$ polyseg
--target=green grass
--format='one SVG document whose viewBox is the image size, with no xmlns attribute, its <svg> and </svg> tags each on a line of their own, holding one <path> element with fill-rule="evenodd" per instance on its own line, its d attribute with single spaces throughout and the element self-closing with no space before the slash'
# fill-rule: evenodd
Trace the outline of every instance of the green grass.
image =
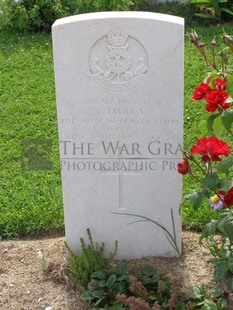
<svg viewBox="0 0 233 310">
<path fill-rule="evenodd" d="M 50 35 L 24 35 L 5 33 L 0 33 L 0 120 L 1 124 L 0 171 L 0 238 L 15 238 L 23 236 L 45 234 L 49 229 L 63 228 L 63 216 L 59 164 L 56 110 L 55 101 L 51 39 Z M 51 158 L 53 169 L 46 171 L 22 171 L 21 141 L 25 139 L 52 139 L 53 143 Z"/>
<path fill-rule="evenodd" d="M 0 238 L 17 238 L 25 236 L 32 236 L 43 235 L 54 229 L 63 229 L 63 216 L 58 145 L 57 123 L 54 84 L 51 36 L 44 34 L 19 34 L 4 32 L 0 34 L 0 119 L 1 125 L 0 168 Z M 202 104 L 190 101 L 194 87 L 198 85 L 204 76 L 205 71 L 201 57 L 190 43 L 186 41 L 185 54 L 185 83 L 184 144 L 186 148 L 191 147 L 200 134 L 198 127 L 199 121 L 207 116 Z M 51 139 L 53 143 L 50 158 L 53 164 L 52 170 L 38 171 L 22 170 L 21 141 L 27 139 Z M 183 222 L 185 227 L 200 229 L 207 222 L 216 215 L 207 204 L 195 212 L 192 207 L 185 202 L 183 209 Z M 206 42 L 211 41 L 213 34 L 217 35 L 222 33 L 222 26 L 213 26 L 204 28 L 196 27 L 197 31 L 202 34 Z M 197 186 L 194 182 L 185 177 L 184 184 L 184 193 Z M 230 32 L 233 25 L 224 25 L 225 31 Z"/>
</svg>

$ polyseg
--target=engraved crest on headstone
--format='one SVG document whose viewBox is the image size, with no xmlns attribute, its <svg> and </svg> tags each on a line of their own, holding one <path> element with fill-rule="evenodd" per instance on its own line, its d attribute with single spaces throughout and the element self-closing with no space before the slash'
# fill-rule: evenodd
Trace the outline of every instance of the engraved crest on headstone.
<svg viewBox="0 0 233 310">
<path fill-rule="evenodd" d="M 148 58 L 146 50 L 138 40 L 131 36 L 130 36 L 119 28 L 115 28 L 106 35 L 95 42 L 91 49 L 89 57 L 89 66 L 92 77 L 102 86 L 107 89 L 115 91 L 126 91 L 139 85 L 144 79 L 148 71 Z"/>
</svg>

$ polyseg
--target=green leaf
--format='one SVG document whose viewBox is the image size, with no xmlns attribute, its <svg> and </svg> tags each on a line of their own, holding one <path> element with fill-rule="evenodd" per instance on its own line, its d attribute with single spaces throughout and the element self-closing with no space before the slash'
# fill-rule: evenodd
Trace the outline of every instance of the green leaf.
<svg viewBox="0 0 233 310">
<path fill-rule="evenodd" d="M 201 300 L 206 296 L 207 292 L 207 288 L 204 284 L 200 284 L 193 287 L 193 298 L 195 299 L 199 299 Z"/>
<path fill-rule="evenodd" d="M 233 241 L 233 223 L 232 221 L 228 221 L 225 225 L 225 231 L 227 235 L 227 236 L 232 243 Z"/>
<path fill-rule="evenodd" d="M 227 80 L 227 84 L 226 89 L 228 93 L 232 98 L 233 96 L 233 75 L 228 75 Z"/>
<path fill-rule="evenodd" d="M 215 81 L 217 77 L 216 72 L 214 75 L 210 75 L 211 78 L 209 83 L 207 84 L 211 87 L 209 88 L 215 89 Z"/>
<path fill-rule="evenodd" d="M 121 283 L 114 283 L 112 287 L 112 290 L 116 293 L 123 293 L 124 287 Z"/>
<path fill-rule="evenodd" d="M 99 306 L 105 298 L 105 296 L 103 296 L 103 297 L 99 299 L 97 296 L 97 300 L 98 299 L 94 305 L 95 305 L 95 308 L 93 309 L 103 309 L 104 310 L 104 308 L 99 308 Z"/>
<path fill-rule="evenodd" d="M 218 186 L 217 186 L 219 190 L 221 190 L 225 192 L 229 190 L 233 185 L 233 178 L 223 178 L 225 179 L 220 179 L 218 183 Z"/>
<path fill-rule="evenodd" d="M 92 278 L 96 278 L 102 280 L 100 279 L 105 279 L 106 277 L 106 273 L 102 271 L 97 271 L 92 273 L 91 273 L 90 277 Z"/>
<path fill-rule="evenodd" d="M 227 174 L 229 173 L 229 169 L 233 166 L 233 156 L 231 155 L 225 158 L 216 165 L 215 168 L 216 168 L 218 172 L 222 172 Z"/>
<path fill-rule="evenodd" d="M 157 274 L 157 272 L 155 268 L 153 266 L 149 265 L 145 265 L 143 269 L 143 273 L 148 276 L 153 276 L 151 275 Z"/>
<path fill-rule="evenodd" d="M 125 280 L 128 281 L 129 280 L 129 276 L 124 274 L 122 275 L 117 276 L 117 280 L 118 282 L 125 281 Z"/>
<path fill-rule="evenodd" d="M 160 278 L 158 274 L 153 274 L 151 278 L 151 283 L 155 283 L 159 281 Z"/>
<path fill-rule="evenodd" d="M 218 309 L 217 306 L 213 301 L 209 300 L 205 300 L 204 307 L 201 309 L 206 310 L 217 310 Z"/>
<path fill-rule="evenodd" d="M 87 288 L 88 290 L 92 290 L 96 289 L 100 287 L 99 283 L 100 282 L 93 279 L 92 278 L 90 283 L 89 281 Z"/>
<path fill-rule="evenodd" d="M 224 233 L 225 233 L 225 229 L 226 223 L 228 223 L 230 221 L 230 217 L 228 216 L 225 216 L 221 217 L 218 221 L 218 230 Z"/>
<path fill-rule="evenodd" d="M 228 266 L 227 262 L 223 262 L 219 264 L 215 267 L 214 278 L 217 283 L 218 282 L 222 279 L 228 270 Z"/>
<path fill-rule="evenodd" d="M 128 262 L 126 261 L 122 261 L 122 263 L 121 261 L 117 267 L 117 274 L 123 275 L 121 274 L 127 274 L 128 272 Z"/>
<path fill-rule="evenodd" d="M 111 310 L 126 310 L 126 309 L 124 306 L 123 308 L 121 304 L 117 304 L 112 306 L 108 309 Z"/>
<path fill-rule="evenodd" d="M 231 272 L 232 274 L 233 272 L 233 258 L 229 259 L 228 260 L 228 265 L 229 269 Z"/>
<path fill-rule="evenodd" d="M 102 279 L 104 280 L 102 280 L 99 282 L 99 286 L 102 288 L 106 286 L 106 280 Z"/>
<path fill-rule="evenodd" d="M 219 138 L 221 138 L 224 131 L 224 127 L 225 128 L 222 122 L 222 121 L 221 117 L 218 117 L 214 119 L 213 126 L 213 133 Z"/>
<path fill-rule="evenodd" d="M 222 12 L 222 11 L 227 13 L 233 15 L 233 11 L 227 8 L 223 8 L 219 11 Z"/>
<path fill-rule="evenodd" d="M 224 127 L 228 130 L 232 129 L 231 128 L 231 126 L 233 122 L 233 110 L 227 110 L 223 112 L 221 116 L 222 123 Z"/>
<path fill-rule="evenodd" d="M 219 178 L 217 174 L 218 173 L 211 173 L 206 175 L 203 181 L 203 186 L 209 188 L 210 190 L 214 190 L 217 189 L 217 186 L 219 182 Z"/>
<path fill-rule="evenodd" d="M 104 296 L 104 292 L 101 288 L 101 290 L 95 290 L 91 291 L 91 294 L 94 296 L 92 297 L 98 298 L 98 299 L 103 297 Z"/>
<path fill-rule="evenodd" d="M 218 20 L 219 18 L 213 15 L 205 13 L 195 13 L 195 15 L 203 18 L 206 18 Z"/>
<path fill-rule="evenodd" d="M 195 209 L 197 209 L 201 205 L 203 197 L 204 197 L 204 192 L 202 191 L 193 191 L 191 192 L 184 197 L 187 198 L 188 198 Z"/>
<path fill-rule="evenodd" d="M 229 309 L 228 308 L 228 304 L 226 299 L 224 298 L 219 298 L 217 302 L 217 310 Z"/>
<path fill-rule="evenodd" d="M 217 229 L 218 225 L 218 221 L 216 220 L 214 221 L 206 224 L 199 239 L 199 244 L 201 244 L 202 240 L 207 238 L 212 235 L 214 235 Z"/>
<path fill-rule="evenodd" d="M 180 301 L 176 304 L 175 309 L 176 310 L 185 310 L 185 306 L 184 302 Z"/>
<path fill-rule="evenodd" d="M 208 5 L 212 2 L 209 0 L 193 0 L 190 2 L 196 5 L 198 5 L 205 6 L 203 5 Z"/>
<path fill-rule="evenodd" d="M 90 301 L 94 298 L 91 293 L 90 291 L 87 291 L 83 293 L 80 297 L 80 299 L 86 301 Z"/>
<path fill-rule="evenodd" d="M 218 71 L 214 69 L 214 70 L 211 71 L 208 75 L 206 79 L 208 80 L 208 78 L 210 78 L 209 81 L 208 86 L 209 84 L 210 88 L 215 89 L 215 81 L 219 76 Z"/>
<path fill-rule="evenodd" d="M 227 290 L 231 291 L 232 293 L 233 291 L 233 278 L 232 278 L 228 280 L 227 285 Z"/>
<path fill-rule="evenodd" d="M 223 291 L 219 289 L 216 290 L 211 293 L 211 298 L 216 298 L 217 296 L 217 298 L 222 296 L 223 295 Z"/>
<path fill-rule="evenodd" d="M 198 126 L 200 132 L 202 133 L 206 133 L 206 131 L 208 131 L 207 125 L 207 121 L 205 120 L 201 120 Z"/>
<path fill-rule="evenodd" d="M 209 133 L 213 133 L 213 125 L 214 121 L 218 116 L 219 118 L 219 114 L 211 114 L 208 118 L 206 122 L 207 122 L 207 128 Z"/>
<path fill-rule="evenodd" d="M 116 275 L 114 274 L 110 276 L 107 281 L 106 284 L 108 288 L 111 288 L 116 281 Z"/>
</svg>

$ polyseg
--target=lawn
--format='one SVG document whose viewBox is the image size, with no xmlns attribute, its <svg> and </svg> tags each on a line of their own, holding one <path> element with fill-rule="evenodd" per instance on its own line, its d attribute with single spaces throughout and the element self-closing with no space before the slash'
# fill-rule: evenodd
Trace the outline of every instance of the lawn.
<svg viewBox="0 0 233 310">
<path fill-rule="evenodd" d="M 47 34 L 18 34 L 6 32 L 0 32 L 0 110 L 1 132 L 0 163 L 1 167 L 0 178 L 0 238 L 17 238 L 25 236 L 34 236 L 43 235 L 51 231 L 63 229 L 63 216 L 59 158 L 56 109 L 54 83 L 51 35 Z M 191 97 L 194 87 L 198 85 L 203 77 L 205 71 L 201 57 L 186 39 L 185 48 L 185 76 L 184 143 L 185 148 L 189 148 L 201 134 L 198 130 L 198 124 L 207 112 L 197 103 L 192 102 Z M 50 154 L 52 165 L 52 170 L 36 171 L 22 169 L 26 159 L 21 156 L 23 147 L 21 142 L 25 140 L 47 140 L 52 140 L 52 148 Z M 184 227 L 199 229 L 207 222 L 216 215 L 207 205 L 202 207 L 199 211 L 194 211 L 192 207 L 185 202 L 183 209 L 183 223 Z M 223 32 L 223 26 L 213 26 L 205 28 L 196 27 L 197 32 L 203 35 L 205 42 L 211 42 L 214 33 L 217 37 Z M 185 178 L 184 183 L 184 193 L 195 187 L 195 183 Z M 224 30 L 229 33 L 233 25 L 224 25 Z"/>
<path fill-rule="evenodd" d="M 56 111 L 54 88 L 51 36 L 43 34 L 24 35 L 0 33 L 0 79 L 1 143 L 0 152 L 1 168 L 0 179 L 1 183 L 0 208 L 0 237 L 5 238 L 12 238 L 24 236 L 44 234 L 49 230 L 63 227 L 63 217 L 60 174 L 59 169 L 59 158 Z M 52 170 L 38 171 L 22 170 L 21 141 L 32 139 L 51 139 L 53 143 L 51 152 Z"/>
</svg>

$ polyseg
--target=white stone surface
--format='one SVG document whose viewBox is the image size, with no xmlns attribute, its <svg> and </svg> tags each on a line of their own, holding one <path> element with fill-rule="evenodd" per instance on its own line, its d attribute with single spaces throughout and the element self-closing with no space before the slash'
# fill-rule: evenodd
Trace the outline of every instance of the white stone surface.
<svg viewBox="0 0 233 310">
<path fill-rule="evenodd" d="M 181 201 L 182 179 L 176 170 L 176 164 L 182 159 L 181 144 L 182 146 L 183 80 L 183 18 L 153 13 L 135 12 L 108 12 L 79 15 L 57 20 L 52 28 L 59 132 L 66 238 L 69 246 L 78 253 L 80 249 L 79 237 L 86 237 L 86 229 L 90 227 L 94 240 L 105 241 L 108 252 L 112 249 L 115 239 L 119 241 L 118 258 L 136 258 L 159 255 L 177 255 L 167 239 L 163 230 L 150 222 L 138 222 L 130 225 L 126 224 L 141 219 L 130 216 L 113 214 L 113 212 L 136 214 L 148 217 L 164 225 L 173 236 L 173 227 L 171 217 L 172 208 L 178 248 L 181 249 L 181 221 L 178 210 Z"/>
</svg>

